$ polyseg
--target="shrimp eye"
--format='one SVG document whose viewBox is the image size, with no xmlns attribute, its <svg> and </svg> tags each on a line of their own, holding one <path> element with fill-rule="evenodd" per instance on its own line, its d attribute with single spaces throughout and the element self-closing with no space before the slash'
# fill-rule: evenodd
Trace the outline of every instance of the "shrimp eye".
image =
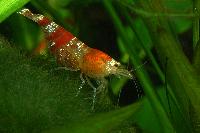
<svg viewBox="0 0 200 133">
<path fill-rule="evenodd" d="M 119 64 L 115 63 L 117 64 L 114 64 L 115 67 L 119 67 Z"/>
</svg>

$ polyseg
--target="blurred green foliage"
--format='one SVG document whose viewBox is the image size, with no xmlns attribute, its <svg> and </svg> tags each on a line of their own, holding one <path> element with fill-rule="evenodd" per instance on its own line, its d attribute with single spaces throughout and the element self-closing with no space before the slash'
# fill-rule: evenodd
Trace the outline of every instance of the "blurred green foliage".
<svg viewBox="0 0 200 133">
<path fill-rule="evenodd" d="M 167 133 L 172 132 L 184 133 L 193 132 L 199 132 L 200 114 L 200 87 L 199 64 L 200 54 L 199 27 L 200 5 L 199 0 L 122 0 L 50 0 L 46 1 L 32 0 L 26 6 L 27 0 L 0 0 L 0 19 L 0 33 L 8 40 L 14 42 L 10 44 L 4 38 L 0 38 L 0 128 L 0 132 L 92 132 L 145 132 L 158 133 L 163 132 Z M 135 80 L 138 80 L 138 86 L 134 82 L 127 79 L 112 77 L 108 89 L 105 93 L 98 95 L 96 106 L 96 110 L 90 111 L 92 91 L 87 85 L 81 91 L 80 96 L 75 97 L 78 88 L 80 84 L 79 72 L 59 71 L 54 70 L 57 66 L 55 60 L 47 52 L 42 56 L 38 47 L 44 43 L 44 35 L 36 24 L 14 13 L 24 6 L 30 9 L 34 12 L 43 14 L 49 17 L 77 36 L 81 40 L 90 46 L 100 49 L 125 64 L 129 63 L 134 69 Z M 136 97 L 138 88 L 142 89 L 144 93 L 142 98 L 138 102 Z M 120 93 L 121 95 L 119 103 L 122 107 L 115 106 Z M 123 107 L 134 101 L 136 103 Z"/>
</svg>

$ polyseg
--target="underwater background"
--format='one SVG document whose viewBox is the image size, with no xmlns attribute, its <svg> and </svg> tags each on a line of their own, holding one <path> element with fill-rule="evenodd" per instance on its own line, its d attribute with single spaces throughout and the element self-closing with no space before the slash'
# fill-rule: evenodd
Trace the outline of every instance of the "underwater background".
<svg viewBox="0 0 200 133">
<path fill-rule="evenodd" d="M 50 133 L 95 133 L 97 132 L 102 133 L 106 132 L 117 133 L 169 133 L 174 132 L 181 133 L 200 132 L 200 68 L 199 70 L 200 60 L 199 23 L 200 13 L 200 0 L 42 0 L 0 0 L 0 133 L 37 133 L 41 132 Z M 84 85 L 77 97 L 76 95 L 81 84 L 80 71 L 75 72 L 55 69 L 59 67 L 54 56 L 50 54 L 45 36 L 39 25 L 16 13 L 24 8 L 29 8 L 32 12 L 45 15 L 74 35 L 90 47 L 99 49 L 118 61 L 135 76 L 133 79 L 129 79 L 112 75 L 106 78 L 108 81 L 108 85 L 105 90 L 97 94 L 95 101 L 95 108 L 91 110 L 93 97 L 93 90 L 88 84 Z M 98 86 L 93 78 L 91 82 Z"/>
</svg>

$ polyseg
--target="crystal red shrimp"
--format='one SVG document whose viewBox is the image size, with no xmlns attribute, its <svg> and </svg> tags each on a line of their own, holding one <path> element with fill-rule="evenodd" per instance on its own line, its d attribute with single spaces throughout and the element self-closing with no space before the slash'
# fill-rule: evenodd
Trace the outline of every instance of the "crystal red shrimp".
<svg viewBox="0 0 200 133">
<path fill-rule="evenodd" d="M 81 72 L 80 79 L 81 77 L 82 83 L 80 87 L 79 88 L 79 92 L 86 80 L 87 83 L 92 87 L 94 91 L 93 100 L 93 105 L 94 105 L 96 94 L 97 91 L 101 91 L 102 89 L 106 87 L 107 83 L 105 77 L 110 75 L 113 74 L 118 76 L 122 76 L 130 78 L 133 78 L 132 74 L 127 70 L 122 67 L 120 63 L 115 60 L 105 53 L 97 49 L 91 48 L 86 45 L 73 35 L 62 27 L 58 25 L 57 24 L 46 17 L 40 14 L 34 14 L 28 9 L 24 9 L 19 12 L 18 13 L 34 21 L 40 25 L 45 33 L 46 40 L 49 42 L 49 48 L 51 52 L 56 58 L 57 62 L 63 66 L 62 68 L 73 71 L 77 71 L 80 70 Z M 98 81 L 99 85 L 97 88 L 93 86 L 88 77 L 96 79 Z M 83 78 L 83 74 L 85 75 L 85 80 L 84 78 Z"/>
</svg>

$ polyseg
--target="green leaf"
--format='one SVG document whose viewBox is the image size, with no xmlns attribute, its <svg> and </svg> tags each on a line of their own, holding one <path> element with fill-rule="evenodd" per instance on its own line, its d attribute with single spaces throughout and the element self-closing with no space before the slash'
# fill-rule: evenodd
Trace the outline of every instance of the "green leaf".
<svg viewBox="0 0 200 133">
<path fill-rule="evenodd" d="M 148 101 L 145 97 L 143 101 L 143 106 L 141 108 L 140 112 L 137 112 L 136 117 L 136 121 L 139 126 L 140 127 L 142 128 L 144 132 L 153 133 L 158 133 L 162 132 L 161 126 L 159 126 L 158 119 L 156 116 L 156 113 L 154 113 L 153 109 L 150 103 L 150 101 Z"/>
<path fill-rule="evenodd" d="M 173 18 L 173 20 L 172 20 L 174 23 L 174 27 L 178 34 L 179 32 L 180 34 L 187 31 L 188 30 L 192 27 L 192 21 L 189 19 L 184 18 L 180 18 L 176 19 L 178 18 Z"/>
<path fill-rule="evenodd" d="M 173 125 L 173 126 L 176 130 L 176 132 L 181 133 L 188 133 L 192 131 L 190 126 L 188 123 L 190 122 L 186 120 L 185 120 L 181 113 L 180 115 L 180 111 L 177 107 L 171 100 L 171 98 L 167 96 L 166 91 L 164 88 L 157 88 L 158 90 L 158 94 L 160 97 L 165 106 L 166 106 L 168 114 L 172 121 Z M 140 127 L 146 132 L 155 133 L 159 133 L 161 132 L 161 128 L 159 125 L 156 115 L 156 113 L 154 113 L 153 109 L 151 106 L 150 101 L 148 101 L 145 97 L 143 101 L 143 106 L 141 107 L 140 112 L 137 112 L 136 115 L 136 121 L 139 126 Z"/>
<path fill-rule="evenodd" d="M 83 121 L 84 120 L 81 120 L 77 123 L 68 124 L 68 126 L 55 129 L 51 129 L 53 130 L 46 132 L 49 133 L 55 133 L 53 132 L 60 133 L 86 133 L 103 132 L 101 133 L 109 132 L 115 127 L 121 124 L 121 122 L 122 122 L 129 118 L 134 119 L 132 118 L 141 105 L 141 101 L 137 103 L 133 104 L 126 107 L 121 108 L 116 110 L 105 113 L 98 114 Z"/>
<path fill-rule="evenodd" d="M 0 37 L 0 98 L 0 132 L 24 133 L 31 132 L 36 132 L 49 131 L 47 130 L 64 125 L 68 128 L 64 128 L 64 131 L 71 132 L 94 132 L 103 131 L 107 132 L 121 124 L 123 125 L 125 120 L 134 115 L 140 104 L 140 102 L 124 108 L 104 113 L 97 114 L 91 111 L 91 104 L 92 100 L 85 100 L 85 98 L 92 97 L 90 88 L 84 87 L 77 98 L 76 94 L 80 85 L 79 73 L 67 71 L 55 71 L 55 63 L 50 62 L 49 60 L 45 60 L 41 58 L 31 58 L 24 55 L 15 48 L 11 48 L 9 43 Z M 96 110 L 101 110 L 101 106 L 96 106 Z M 55 132 L 61 132 L 60 129 Z M 128 129 L 130 125 L 126 125 Z"/>
<path fill-rule="evenodd" d="M 1 0 L 0 3 L 1 6 L 0 11 L 0 23 L 4 20 L 10 15 L 20 8 L 27 3 L 28 3 L 29 0 Z"/>
<path fill-rule="evenodd" d="M 79 73 L 77 72 L 63 71 L 65 70 L 55 71 L 56 65 L 48 60 L 27 57 L 21 53 L 24 53 L 10 47 L 9 43 L 4 40 L 0 38 L 0 98 L 0 132 L 24 133 L 31 132 L 40 132 L 47 129 L 60 125 L 64 123 L 79 122 L 80 119 L 84 119 L 91 115 L 91 100 L 85 100 L 85 97 L 93 97 L 89 94 L 92 90 L 86 86 L 83 89 L 78 97 L 76 97 L 77 92 L 80 85 Z"/>
</svg>

